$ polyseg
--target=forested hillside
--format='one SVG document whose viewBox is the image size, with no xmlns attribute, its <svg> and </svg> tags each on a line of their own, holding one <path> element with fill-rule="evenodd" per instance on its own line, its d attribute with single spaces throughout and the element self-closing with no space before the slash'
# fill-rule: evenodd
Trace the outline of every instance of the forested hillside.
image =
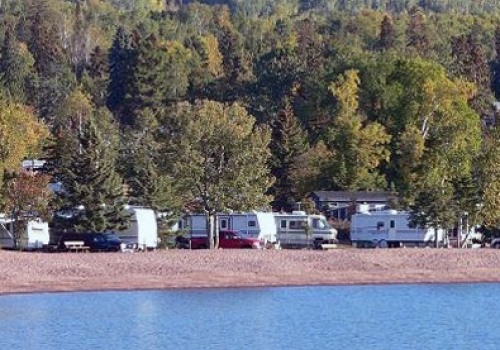
<svg viewBox="0 0 500 350">
<path fill-rule="evenodd" d="M 72 208 L 85 204 L 85 220 L 98 221 L 103 229 L 119 222 L 115 207 L 130 203 L 176 212 L 197 208 L 197 202 L 207 211 L 256 209 L 270 203 L 275 209 L 289 210 L 313 190 L 391 190 L 398 195 L 398 206 L 412 209 L 418 221 L 444 227 L 466 212 L 477 222 L 496 227 L 500 219 L 500 161 L 500 141 L 495 121 L 494 101 L 500 96 L 500 10 L 496 0 L 252 0 L 188 1 L 178 0 L 0 0 L 0 182 L 4 186 L 0 202 L 7 211 L 41 207 Z M 59 181 L 64 189 L 54 200 L 34 190 L 33 182 L 18 172 L 22 158 L 49 158 L 50 176 L 43 181 Z M 22 180 L 26 182 L 24 198 L 11 190 Z"/>
</svg>

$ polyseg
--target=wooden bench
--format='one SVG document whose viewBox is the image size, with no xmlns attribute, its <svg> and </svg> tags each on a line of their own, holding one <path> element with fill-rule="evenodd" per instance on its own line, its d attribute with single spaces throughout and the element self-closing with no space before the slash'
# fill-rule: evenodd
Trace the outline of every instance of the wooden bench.
<svg viewBox="0 0 500 350">
<path fill-rule="evenodd" d="M 65 241 L 64 244 L 67 250 L 71 252 L 85 252 L 89 251 L 90 247 L 85 245 L 84 241 Z"/>
</svg>

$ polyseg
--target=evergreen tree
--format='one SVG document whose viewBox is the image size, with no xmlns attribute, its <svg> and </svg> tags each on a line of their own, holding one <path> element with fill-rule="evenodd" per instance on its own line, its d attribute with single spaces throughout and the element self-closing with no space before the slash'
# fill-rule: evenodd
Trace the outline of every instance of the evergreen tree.
<svg viewBox="0 0 500 350">
<path fill-rule="evenodd" d="M 287 99 L 282 110 L 278 114 L 271 125 L 271 138 L 270 149 L 272 154 L 269 162 L 271 173 L 277 180 L 267 192 L 275 197 L 271 204 L 275 210 L 281 210 L 290 211 L 294 209 L 295 203 L 298 199 L 298 192 L 293 180 L 293 174 L 297 167 L 297 161 L 302 154 L 307 151 L 307 144 L 305 135 L 297 119 L 294 115 L 290 101 Z"/>
<path fill-rule="evenodd" d="M 30 37 L 29 48 L 35 59 L 35 67 L 40 75 L 50 74 L 53 70 L 53 65 L 56 65 L 63 60 L 63 51 L 60 38 L 58 25 L 60 20 L 60 14 L 56 13 L 54 0 L 29 0 L 28 12 L 30 28 Z"/>
<path fill-rule="evenodd" d="M 89 49 L 88 44 L 89 40 L 89 23 L 86 18 L 82 2 L 77 0 L 74 16 L 74 20 L 73 31 L 70 40 L 69 53 L 74 72 L 78 81 L 80 81 L 87 63 L 87 57 Z"/>
<path fill-rule="evenodd" d="M 137 45 L 136 57 L 132 72 L 133 78 L 131 85 L 131 89 L 132 93 L 130 107 L 130 113 L 135 114 L 142 110 L 147 108 L 154 112 L 156 112 L 162 108 L 166 100 L 167 86 L 170 82 L 166 81 L 167 61 L 167 54 L 165 48 L 161 46 L 157 38 L 154 34 L 149 34 L 145 39 L 140 39 Z"/>
<path fill-rule="evenodd" d="M 36 76 L 33 67 L 34 61 L 28 50 L 24 47 L 16 40 L 13 29 L 8 27 L 5 36 L 3 44 L 0 53 L 0 82 L 9 98 L 15 101 L 24 103 L 29 102 L 29 96 L 36 84 Z"/>
<path fill-rule="evenodd" d="M 381 24 L 380 30 L 379 43 L 379 47 L 382 51 L 386 51 L 393 47 L 395 42 L 395 34 L 394 25 L 392 19 L 389 15 L 385 15 Z"/>
<path fill-rule="evenodd" d="M 82 80 L 82 84 L 85 88 L 85 91 L 91 96 L 93 104 L 97 107 L 102 107 L 106 106 L 108 92 L 107 91 L 109 83 L 109 70 L 106 52 L 101 49 L 100 46 L 96 46 L 90 55 L 90 59 L 86 69 L 86 73 Z"/>
<path fill-rule="evenodd" d="M 64 63 L 58 62 L 50 66 L 50 68 L 45 71 L 44 75 L 40 77 L 36 91 L 36 106 L 39 117 L 49 125 L 51 125 L 56 117 L 57 111 L 64 100 L 74 89 L 76 85 L 76 79 L 70 67 Z"/>
<path fill-rule="evenodd" d="M 409 13 L 409 22 L 406 30 L 407 44 L 406 42 L 407 47 L 413 48 L 418 55 L 427 56 L 429 49 L 429 40 L 426 31 L 425 15 L 416 7 L 412 7 Z"/>
<path fill-rule="evenodd" d="M 217 37 L 219 45 L 219 49 L 223 59 L 222 65 L 225 77 L 221 82 L 220 91 L 218 91 L 221 101 L 233 102 L 242 94 L 242 84 L 246 79 L 249 70 L 244 55 L 243 39 L 240 33 L 230 24 L 229 17 L 228 10 L 224 9 L 219 15 L 217 19 L 217 25 L 220 26 Z"/>
<path fill-rule="evenodd" d="M 180 208 L 179 196 L 175 194 L 175 185 L 172 178 L 162 173 L 158 165 L 161 161 L 160 152 L 161 146 L 154 135 L 158 132 L 158 123 L 154 114 L 151 110 L 145 109 L 140 112 L 136 120 L 135 128 L 129 128 L 125 138 L 124 148 L 122 151 L 122 163 L 126 166 L 122 170 L 129 190 L 130 204 L 150 207 L 156 210 L 165 211 L 170 211 Z"/>
<path fill-rule="evenodd" d="M 133 67 L 135 66 L 136 52 L 131 38 L 122 25 L 117 29 L 109 55 L 109 62 L 110 76 L 108 92 L 108 107 L 114 114 L 116 119 L 123 124 L 130 124 L 131 119 L 126 102 L 132 97 Z"/>
<path fill-rule="evenodd" d="M 116 171 L 116 152 L 104 139 L 95 120 L 91 117 L 85 125 L 82 133 L 78 138 L 78 151 L 73 153 L 69 160 L 68 168 L 61 169 L 60 175 L 63 191 L 59 193 L 61 208 L 68 210 L 73 214 L 69 220 L 56 217 L 56 225 L 82 232 L 84 231 L 99 232 L 121 228 L 126 224 L 126 218 L 124 214 L 124 190 L 121 178 Z"/>
<path fill-rule="evenodd" d="M 494 38 L 495 58 L 491 65 L 491 73 L 492 75 L 491 88 L 495 95 L 497 99 L 500 99 L 500 26 L 495 27 Z"/>
</svg>

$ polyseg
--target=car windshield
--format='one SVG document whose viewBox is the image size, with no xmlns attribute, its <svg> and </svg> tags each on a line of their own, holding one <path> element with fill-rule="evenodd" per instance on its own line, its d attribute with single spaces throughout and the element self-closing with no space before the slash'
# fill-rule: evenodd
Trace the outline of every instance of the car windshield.
<svg viewBox="0 0 500 350">
<path fill-rule="evenodd" d="M 115 234 L 106 234 L 105 237 L 108 240 L 119 240 L 119 237 Z"/>
<path fill-rule="evenodd" d="M 245 238 L 250 236 L 246 233 L 241 231 L 237 231 L 233 234 L 236 234 L 234 235 L 240 238 Z"/>
</svg>

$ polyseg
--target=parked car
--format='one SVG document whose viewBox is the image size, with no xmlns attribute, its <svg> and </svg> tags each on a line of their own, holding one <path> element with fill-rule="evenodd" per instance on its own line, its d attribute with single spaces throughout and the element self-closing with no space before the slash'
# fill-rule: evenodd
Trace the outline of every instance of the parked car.
<svg viewBox="0 0 500 350">
<path fill-rule="evenodd" d="M 264 242 L 260 239 L 249 236 L 237 230 L 221 230 L 219 233 L 219 248 L 228 249 L 264 249 Z M 207 249 L 207 236 L 201 236 L 189 237 L 183 236 L 178 236 L 176 239 L 176 246 L 179 248 L 190 249 Z"/>
<path fill-rule="evenodd" d="M 107 233 L 66 233 L 61 235 L 58 242 L 57 249 L 60 251 L 68 251 L 67 242 L 71 242 L 82 241 L 87 248 L 91 251 L 119 251 L 121 246 L 121 240 L 115 234 Z"/>
<path fill-rule="evenodd" d="M 500 249 L 500 237 L 496 237 L 491 240 L 490 247 L 496 249 Z"/>
</svg>

